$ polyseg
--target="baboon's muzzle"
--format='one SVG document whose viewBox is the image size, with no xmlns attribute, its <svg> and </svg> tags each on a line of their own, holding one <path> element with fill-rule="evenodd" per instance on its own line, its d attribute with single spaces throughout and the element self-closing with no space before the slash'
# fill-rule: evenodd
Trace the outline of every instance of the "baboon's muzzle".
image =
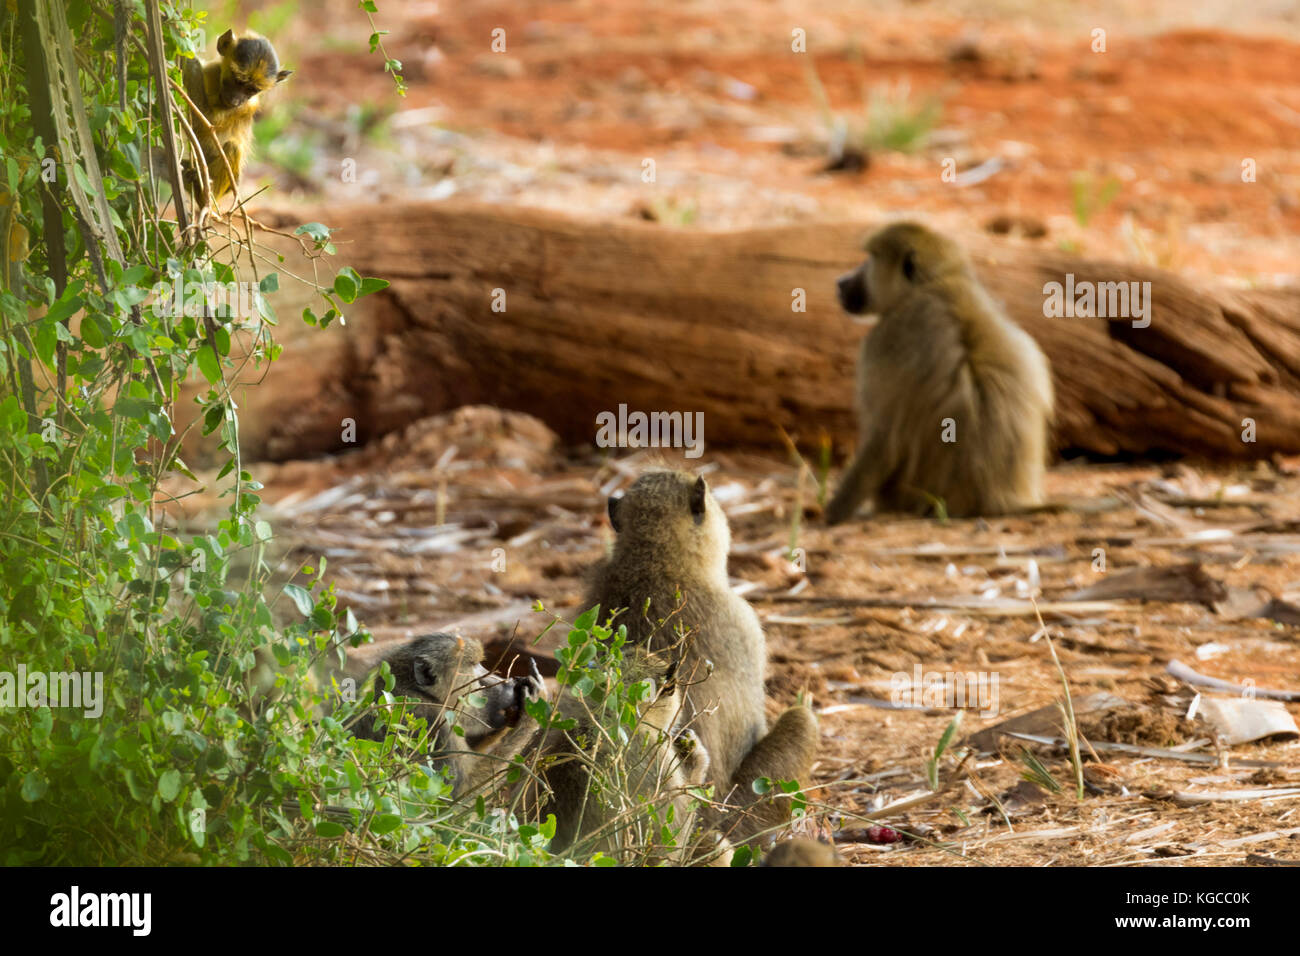
<svg viewBox="0 0 1300 956">
<path fill-rule="evenodd" d="M 856 315 L 863 314 L 867 308 L 868 302 L 865 280 L 863 274 L 863 266 L 841 276 L 837 280 L 837 292 L 842 307 L 846 312 Z"/>
</svg>

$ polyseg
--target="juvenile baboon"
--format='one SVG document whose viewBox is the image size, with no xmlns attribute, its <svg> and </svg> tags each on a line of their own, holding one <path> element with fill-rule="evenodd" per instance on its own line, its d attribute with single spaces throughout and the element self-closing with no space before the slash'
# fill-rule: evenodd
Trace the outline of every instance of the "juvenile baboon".
<svg viewBox="0 0 1300 956">
<path fill-rule="evenodd" d="M 825 513 L 830 525 L 849 519 L 869 497 L 879 510 L 925 513 L 940 504 L 950 516 L 990 515 L 1022 510 L 1041 503 L 1048 428 L 1053 414 L 1053 389 L 1048 361 L 1033 339 L 1006 316 L 980 285 L 964 252 L 953 242 L 915 223 L 900 223 L 878 232 L 867 243 L 864 265 L 837 280 L 841 306 L 851 314 L 879 313 L 880 319 L 863 342 L 859 358 L 856 403 L 859 431 L 858 451 Z"/>
<path fill-rule="evenodd" d="M 537 722 L 525 712 L 524 702 L 544 694 L 544 686 L 539 675 L 505 679 L 489 672 L 482 666 L 483 648 L 478 641 L 440 633 L 418 637 L 384 655 L 394 678 L 393 697 L 418 700 L 407 712 L 426 721 L 428 737 L 427 753 L 452 770 L 454 795 L 478 789 L 508 768 L 509 763 L 536 736 Z M 368 712 L 358 719 L 352 730 L 357 737 L 382 740 L 385 732 L 376 726 L 376 715 Z M 380 677 L 375 678 L 374 701 L 381 706 L 384 683 Z M 463 728 L 463 737 L 453 731 L 453 725 Z"/>
<path fill-rule="evenodd" d="M 561 717 L 576 720 L 573 730 L 549 730 L 543 742 L 537 771 L 550 792 L 538 816 L 555 813 L 558 826 L 550 850 L 562 853 L 584 839 L 583 853 L 598 851 L 639 864 L 662 862 L 683 863 L 716 843 L 716 836 L 698 834 L 689 789 L 707 785 L 711 757 L 695 731 L 688 728 L 676 675 L 678 664 L 640 649 L 631 649 L 624 663 L 624 684 L 649 681 L 650 689 L 633 731 L 625 743 L 609 732 L 611 717 L 593 713 L 580 699 L 562 694 L 556 702 Z M 662 840 L 658 828 L 650 825 L 646 809 L 651 804 L 660 810 L 660 825 L 666 825 L 669 809 L 678 849 L 661 858 L 656 855 Z"/>
<path fill-rule="evenodd" d="M 776 844 L 770 851 L 765 854 L 760 865 L 766 867 L 834 867 L 840 865 L 840 857 L 832 845 L 817 840 L 796 837 Z"/>
<path fill-rule="evenodd" d="M 626 607 L 618 622 L 626 626 L 630 642 L 661 652 L 678 644 L 677 625 L 687 630 L 677 677 L 683 693 L 683 711 L 687 725 L 697 732 L 710 758 L 709 779 L 718 798 L 732 809 L 711 822 L 730 838 L 743 840 L 788 818 L 789 802 L 757 797 L 751 786 L 756 778 L 807 780 L 818 742 L 817 722 L 808 707 L 788 708 L 769 732 L 764 713 L 766 644 L 757 615 L 729 586 L 727 573 L 730 533 L 727 519 L 703 479 L 679 472 L 661 471 L 644 474 L 620 497 L 609 498 L 609 518 L 617 535 L 613 555 L 593 570 L 585 606 L 599 604 L 604 614 Z"/>
<path fill-rule="evenodd" d="M 192 124 L 202 152 L 211 188 L 208 194 L 202 190 L 202 179 L 193 167 L 187 167 L 185 179 L 201 205 L 207 206 L 231 192 L 240 175 L 253 143 L 252 124 L 259 107 L 260 95 L 286 79 L 293 71 L 280 69 L 277 54 L 269 40 L 250 31 L 238 38 L 228 29 L 217 40 L 218 59 L 205 63 L 190 58 L 181 62 L 186 93 L 210 125 L 213 131 L 195 119 Z"/>
</svg>

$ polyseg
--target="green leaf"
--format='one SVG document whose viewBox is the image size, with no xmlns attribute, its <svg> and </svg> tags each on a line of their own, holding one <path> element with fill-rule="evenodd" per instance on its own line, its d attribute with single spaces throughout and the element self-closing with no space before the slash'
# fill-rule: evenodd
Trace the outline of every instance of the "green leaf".
<svg viewBox="0 0 1300 956">
<path fill-rule="evenodd" d="M 278 291 L 278 274 L 272 273 L 262 278 L 259 284 L 259 290 L 263 293 L 269 294 Z"/>
<path fill-rule="evenodd" d="M 274 326 L 278 324 L 278 319 L 270 301 L 260 292 L 255 295 L 255 306 L 259 314 L 270 324 Z"/>
<path fill-rule="evenodd" d="M 62 322 L 83 307 L 84 301 L 79 295 L 68 295 L 72 287 L 69 287 L 61 298 L 51 306 L 42 322 Z"/>
<path fill-rule="evenodd" d="M 179 792 L 181 784 L 181 773 L 173 768 L 164 772 L 160 777 L 158 783 L 158 794 L 166 802 L 170 802 L 176 798 Z"/>
<path fill-rule="evenodd" d="M 107 328 L 108 324 L 100 315 L 88 315 L 83 318 L 81 325 L 81 335 L 84 342 L 89 346 L 96 349 L 103 348 L 111 331 Z"/>
<path fill-rule="evenodd" d="M 573 623 L 573 629 L 579 631 L 590 631 L 597 619 L 600 612 L 600 605 L 596 605 L 578 616 Z"/>
<path fill-rule="evenodd" d="M 370 829 L 373 834 L 380 835 L 386 834 L 394 831 L 401 827 L 403 823 L 403 818 L 395 814 L 378 814 L 371 823 Z"/>
<path fill-rule="evenodd" d="M 38 358 L 48 367 L 53 367 L 53 359 L 57 342 L 57 336 L 55 331 L 59 326 L 55 324 L 47 324 L 43 323 L 38 326 L 34 342 Z"/>
<path fill-rule="evenodd" d="M 344 303 L 352 303 L 357 297 L 359 282 L 354 271 L 345 267 L 335 278 L 333 285 L 334 291 Z"/>
<path fill-rule="evenodd" d="M 93 188 L 87 175 L 79 163 L 73 163 L 72 168 L 73 178 L 90 197 L 94 198 L 98 195 L 97 191 Z"/>
<path fill-rule="evenodd" d="M 937 761 L 945 752 L 960 727 L 964 711 L 958 711 L 950 722 L 941 736 L 934 753 L 934 759 Z"/>
<path fill-rule="evenodd" d="M 315 827 L 316 836 L 327 837 L 338 837 L 344 835 L 347 831 L 341 824 L 330 821 L 319 821 Z"/>
<path fill-rule="evenodd" d="M 145 796 L 145 790 L 141 785 L 133 769 L 128 768 L 123 771 L 123 777 L 129 792 L 134 799 L 139 800 L 143 800 Z"/>
<path fill-rule="evenodd" d="M 318 243 L 327 241 L 331 235 L 331 230 L 326 226 L 318 222 L 310 222 L 299 226 L 294 231 L 294 235 L 300 235 L 305 234 Z"/>
<path fill-rule="evenodd" d="M 36 710 L 32 720 L 32 742 L 38 746 L 43 746 L 49 738 L 52 728 L 52 711 L 48 708 L 41 708 Z"/>
<path fill-rule="evenodd" d="M 305 618 L 310 616 L 314 610 L 315 604 L 309 591 L 298 585 L 290 583 L 284 586 L 284 593 L 288 595 Z"/>
<path fill-rule="evenodd" d="M 208 408 L 204 414 L 204 418 L 203 435 L 207 435 L 214 431 L 221 424 L 224 419 L 225 413 L 225 403 L 219 403 Z M 217 477 L 224 477 L 224 474 Z"/>
<path fill-rule="evenodd" d="M 149 266 L 142 264 L 137 264 L 126 269 L 124 272 L 119 284 L 124 285 L 137 285 L 153 271 Z"/>
<path fill-rule="evenodd" d="M 41 799 L 49 789 L 49 782 L 38 770 L 32 770 L 24 777 L 20 792 L 22 799 L 27 802 L 32 803 Z"/>
<path fill-rule="evenodd" d="M 196 358 L 200 370 L 209 383 L 215 384 L 221 380 L 221 372 L 220 363 L 215 352 L 210 345 L 205 344 L 197 351 Z"/>
<path fill-rule="evenodd" d="M 378 292 L 390 285 L 389 281 L 373 277 L 367 277 L 362 279 L 358 294 L 358 298 Z"/>
<path fill-rule="evenodd" d="M 11 434 L 20 434 L 26 432 L 27 426 L 27 418 L 16 396 L 11 394 L 0 402 L 0 425 Z"/>
</svg>

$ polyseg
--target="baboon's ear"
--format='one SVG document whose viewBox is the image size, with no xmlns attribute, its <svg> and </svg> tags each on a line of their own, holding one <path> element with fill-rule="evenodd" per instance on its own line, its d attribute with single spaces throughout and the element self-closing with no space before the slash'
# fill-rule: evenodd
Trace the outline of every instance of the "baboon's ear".
<svg viewBox="0 0 1300 956">
<path fill-rule="evenodd" d="M 617 515 L 618 509 L 624 495 L 620 492 L 609 497 L 607 503 L 607 511 L 611 525 L 616 533 L 620 533 L 621 529 Z"/>
<path fill-rule="evenodd" d="M 276 78 L 277 83 L 285 81 L 294 71 L 292 70 L 282 70 L 277 73 Z"/>
<path fill-rule="evenodd" d="M 437 683 L 437 672 L 434 667 L 432 660 L 426 656 L 418 656 L 413 663 L 413 674 L 416 685 L 422 688 L 434 688 Z"/>
<path fill-rule="evenodd" d="M 701 475 L 691 489 L 690 498 L 690 509 L 696 524 L 700 524 L 704 518 L 707 490 L 705 479 Z"/>
<path fill-rule="evenodd" d="M 916 273 L 916 266 L 913 251 L 909 250 L 904 253 L 901 264 L 901 270 L 905 279 L 910 282 L 914 281 Z"/>
<path fill-rule="evenodd" d="M 217 39 L 217 50 L 219 54 L 224 56 L 229 50 L 234 42 L 233 31 L 228 29 Z"/>
</svg>

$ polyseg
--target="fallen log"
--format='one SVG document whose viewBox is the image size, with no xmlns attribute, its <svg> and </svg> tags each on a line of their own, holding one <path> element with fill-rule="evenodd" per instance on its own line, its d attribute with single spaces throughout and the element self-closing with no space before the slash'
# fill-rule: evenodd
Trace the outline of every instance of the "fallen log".
<svg viewBox="0 0 1300 956">
<path fill-rule="evenodd" d="M 342 206 L 258 215 L 284 227 L 315 218 L 333 225 L 342 260 L 393 285 L 351 307 L 346 326 L 317 331 L 287 317 L 293 296 L 276 298 L 285 355 L 257 386 L 240 389 L 241 435 L 248 458 L 296 459 L 347 448 L 343 419 L 354 420 L 359 444 L 419 418 L 469 403 L 486 403 L 536 414 L 568 442 L 593 443 L 598 413 L 618 410 L 704 412 L 704 440 L 713 445 L 780 449 L 779 425 L 810 449 L 823 428 L 844 452 L 856 439 L 850 404 L 857 344 L 865 331 L 840 311 L 834 297 L 834 277 L 857 262 L 866 223 L 801 224 L 728 232 L 675 229 L 633 221 L 583 221 L 545 211 L 447 202 Z M 975 234 L 962 237 L 988 290 L 1041 345 L 1052 363 L 1057 395 L 1056 447 L 1101 456 L 1168 454 L 1244 459 L 1300 451 L 1300 290 L 1241 290 L 1190 281 L 1148 266 L 1078 259 L 1058 251 Z M 1130 318 L 1046 317 L 1044 286 L 1069 274 L 1075 283 L 1150 282 L 1150 323 L 1139 329 Z M 301 261 L 295 246 L 273 237 L 269 245 L 285 255 L 291 270 Z M 807 311 L 795 311 L 802 289 Z"/>
</svg>

